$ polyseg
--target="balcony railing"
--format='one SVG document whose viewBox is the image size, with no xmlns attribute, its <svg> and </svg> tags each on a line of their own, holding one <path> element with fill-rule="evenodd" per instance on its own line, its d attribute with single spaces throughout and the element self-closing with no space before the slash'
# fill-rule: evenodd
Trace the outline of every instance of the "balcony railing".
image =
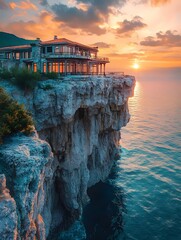
<svg viewBox="0 0 181 240">
<path fill-rule="evenodd" d="M 65 52 L 61 53 L 50 53 L 42 54 L 42 57 L 51 58 L 78 58 L 87 59 L 91 59 L 90 55 L 83 55 L 75 53 L 72 53 Z"/>
<path fill-rule="evenodd" d="M 91 58 L 91 59 L 100 61 L 105 62 L 109 62 L 109 58 L 103 57 L 98 57 L 94 58 Z"/>
<path fill-rule="evenodd" d="M 86 55 L 83 55 L 78 53 L 74 53 L 65 52 L 61 53 L 50 53 L 42 54 L 42 57 L 49 58 L 66 58 L 81 59 L 93 60 L 105 62 L 109 62 L 109 58 L 105 58 L 97 57 L 84 54 Z"/>
<path fill-rule="evenodd" d="M 109 58 L 101 57 L 91 56 L 87 54 L 83 55 L 84 54 L 74 53 L 64 52 L 62 53 L 48 53 L 40 55 L 44 58 L 55 59 L 60 59 L 58 58 L 65 59 L 69 58 L 76 59 L 82 59 L 96 61 L 96 62 L 99 61 L 103 63 L 105 63 L 109 62 Z M 33 61 L 33 58 L 30 56 L 24 57 L 26 56 L 20 56 L 19 58 L 15 58 L 15 57 L 10 58 L 3 54 L 0 54 L 0 59 L 18 60 L 29 61 Z"/>
</svg>

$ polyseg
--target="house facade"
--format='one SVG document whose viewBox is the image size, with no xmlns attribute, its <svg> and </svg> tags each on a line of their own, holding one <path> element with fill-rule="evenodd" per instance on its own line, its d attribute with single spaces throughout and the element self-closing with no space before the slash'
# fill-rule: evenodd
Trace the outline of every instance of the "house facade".
<svg viewBox="0 0 181 240">
<path fill-rule="evenodd" d="M 106 63 L 110 63 L 108 58 L 98 57 L 98 47 L 91 47 L 75 42 L 69 40 L 64 38 L 58 38 L 54 35 L 54 39 L 49 41 L 42 41 L 38 39 L 33 43 L 29 45 L 13 46 L 0 48 L 0 67 L 5 68 L 10 68 L 15 66 L 20 67 L 26 67 L 34 72 L 39 71 L 42 73 L 54 72 L 65 75 L 70 74 L 105 74 L 106 68 Z"/>
</svg>

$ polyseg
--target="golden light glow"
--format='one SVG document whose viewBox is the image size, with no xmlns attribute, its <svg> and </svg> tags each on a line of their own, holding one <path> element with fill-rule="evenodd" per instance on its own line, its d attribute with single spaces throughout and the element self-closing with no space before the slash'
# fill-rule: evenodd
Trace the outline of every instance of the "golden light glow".
<svg viewBox="0 0 181 240">
<path fill-rule="evenodd" d="M 137 63 L 134 63 L 132 67 L 135 69 L 139 69 L 140 67 L 141 66 Z"/>
<path fill-rule="evenodd" d="M 51 40 L 55 34 L 60 38 L 65 38 L 90 46 L 96 43 L 103 43 L 99 48 L 99 57 L 109 57 L 110 63 L 106 65 L 106 70 L 112 72 L 122 71 L 128 74 L 135 74 L 135 72 L 150 70 L 157 68 L 176 68 L 180 67 L 180 46 L 178 40 L 181 34 L 179 30 L 180 26 L 180 21 L 179 23 L 181 0 L 156 0 L 144 1 L 124 1 L 126 4 L 116 4 L 120 1 L 107 1 L 106 7 L 100 5 L 93 17 L 90 13 L 97 6 L 95 1 L 88 1 L 68 0 L 56 1 L 54 0 L 48 1 L 50 6 L 41 4 L 43 1 L 20 0 L 18 1 L 12 0 L 4 1 L 0 0 L 0 2 L 7 3 L 2 5 L 7 14 L 0 14 L 0 30 L 6 32 L 14 34 L 19 37 L 27 39 L 35 39 L 38 37 L 43 41 Z M 67 10 L 67 17 L 59 16 L 59 12 L 64 11 L 61 9 L 56 9 L 56 2 L 62 2 Z M 141 13 L 140 17 L 134 18 L 136 12 Z M 170 12 L 173 12 L 175 17 L 170 18 Z M 134 2 L 140 2 L 136 5 Z M 52 12 L 52 6 L 55 6 Z M 167 23 L 169 18 L 169 27 Z"/>
<path fill-rule="evenodd" d="M 32 3 L 28 0 L 26 1 L 22 1 L 18 4 L 14 2 L 10 2 L 9 4 L 10 8 L 14 10 L 16 8 L 22 9 L 25 10 L 34 9 L 32 10 L 36 10 L 39 8 L 34 4 Z"/>
</svg>

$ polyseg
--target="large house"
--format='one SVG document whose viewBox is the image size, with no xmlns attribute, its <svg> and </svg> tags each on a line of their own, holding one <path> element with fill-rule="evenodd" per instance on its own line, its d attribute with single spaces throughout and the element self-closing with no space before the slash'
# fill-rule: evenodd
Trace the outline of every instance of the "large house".
<svg viewBox="0 0 181 240">
<path fill-rule="evenodd" d="M 10 68 L 14 66 L 21 67 L 25 66 L 29 69 L 35 72 L 38 71 L 42 73 L 55 72 L 66 75 L 69 74 L 105 74 L 105 69 L 106 63 L 110 63 L 108 58 L 102 58 L 98 57 L 98 47 L 92 47 L 75 42 L 69 40 L 64 38 L 58 38 L 54 35 L 54 39 L 49 41 L 42 41 L 38 39 L 34 42 L 28 45 L 15 46 L 7 47 L 0 48 L 0 67 Z"/>
</svg>

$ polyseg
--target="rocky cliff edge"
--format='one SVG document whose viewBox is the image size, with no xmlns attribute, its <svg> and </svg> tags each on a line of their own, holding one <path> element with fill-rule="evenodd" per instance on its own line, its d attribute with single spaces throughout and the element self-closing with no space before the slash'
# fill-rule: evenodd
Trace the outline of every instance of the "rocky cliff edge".
<svg viewBox="0 0 181 240">
<path fill-rule="evenodd" d="M 1 196 L 7 191 L 6 197 L 0 198 L 0 208 L 6 207 L 7 200 L 13 214 L 13 225 L 12 232 L 14 239 L 20 238 L 25 239 L 44 239 L 50 234 L 56 230 L 67 226 L 81 215 L 82 208 L 88 199 L 87 194 L 87 189 L 91 186 L 107 177 L 109 173 L 116 155 L 116 150 L 119 144 L 121 127 L 126 125 L 130 117 L 128 109 L 128 98 L 133 95 L 135 81 L 134 77 L 128 76 L 88 77 L 73 76 L 75 77 L 67 77 L 57 81 L 53 80 L 41 81 L 34 91 L 26 94 L 7 82 L 0 82 L 0 84 L 8 93 L 20 103 L 23 103 L 28 110 L 32 113 L 35 123 L 36 129 L 39 135 L 35 134 L 30 137 L 20 135 L 9 138 L 0 148 L 0 172 L 3 184 L 0 190 Z M 7 228 L 0 225 L 0 232 L 5 233 Z M 11 197 L 5 185 L 5 176 L 7 183 L 7 187 L 10 191 Z M 8 222 L 8 215 L 6 211 L 2 217 L 7 216 Z"/>
</svg>

